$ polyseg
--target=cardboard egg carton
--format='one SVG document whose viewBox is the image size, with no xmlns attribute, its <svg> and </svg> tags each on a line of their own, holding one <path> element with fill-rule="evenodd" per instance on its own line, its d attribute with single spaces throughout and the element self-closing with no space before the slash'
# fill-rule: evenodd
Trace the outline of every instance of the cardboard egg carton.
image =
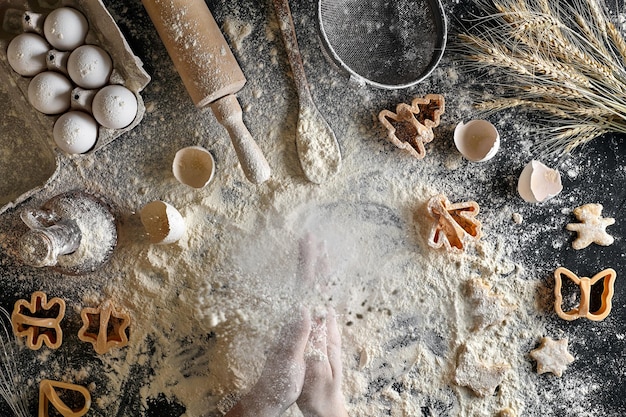
<svg viewBox="0 0 626 417">
<path fill-rule="evenodd" d="M 122 129 L 110 129 L 100 126 L 97 143 L 90 152 L 96 151 L 132 129 L 140 123 L 145 113 L 145 107 L 140 93 L 150 81 L 150 77 L 143 68 L 143 63 L 132 51 L 124 36 L 101 0 L 59 0 L 48 9 L 32 10 L 28 0 L 3 0 L 0 9 L 0 100 L 3 104 L 4 111 L 0 113 L 0 214 L 23 201 L 50 183 L 57 176 L 61 159 L 67 157 L 60 151 L 56 150 L 52 132 L 54 123 L 60 115 L 51 116 L 40 113 L 29 104 L 27 90 L 31 78 L 23 77 L 13 71 L 7 60 L 6 51 L 11 39 L 24 31 L 22 20 L 25 12 L 46 13 L 62 6 L 72 7 L 82 12 L 89 22 L 89 30 L 85 43 L 99 46 L 110 54 L 114 67 L 109 84 L 121 84 L 131 90 L 138 99 L 138 113 L 130 125 Z"/>
</svg>

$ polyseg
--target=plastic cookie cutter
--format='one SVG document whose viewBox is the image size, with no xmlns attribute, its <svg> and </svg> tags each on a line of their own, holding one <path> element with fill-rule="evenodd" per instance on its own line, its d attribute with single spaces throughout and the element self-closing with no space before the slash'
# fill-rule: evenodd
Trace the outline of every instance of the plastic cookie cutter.
<svg viewBox="0 0 626 417">
<path fill-rule="evenodd" d="M 452 204 L 444 195 L 440 194 L 431 198 L 427 204 L 427 208 L 430 215 L 435 221 L 431 229 L 428 240 L 428 244 L 434 248 L 447 247 L 445 249 L 463 251 L 466 239 L 478 240 L 482 234 L 480 221 L 475 218 L 479 211 L 478 203 L 471 201 Z"/>
<path fill-rule="evenodd" d="M 445 110 L 445 101 L 442 95 L 435 94 L 429 94 L 422 98 L 418 97 L 413 99 L 411 105 L 403 103 L 398 104 L 395 113 L 385 109 L 379 113 L 379 120 L 388 132 L 388 139 L 399 148 L 407 150 L 412 155 L 418 159 L 422 159 L 426 154 L 424 144 L 431 142 L 434 138 L 433 128 L 439 126 L 441 116 Z"/>
<path fill-rule="evenodd" d="M 60 324 L 64 316 L 66 306 L 64 301 L 56 297 L 48 301 L 45 293 L 38 291 L 32 294 L 30 304 L 27 300 L 21 299 L 16 302 L 11 317 L 14 332 L 17 337 L 26 337 L 26 345 L 33 350 L 39 350 L 44 342 L 49 348 L 54 349 L 60 347 L 62 340 L 62 331 Z"/>
<path fill-rule="evenodd" d="M 39 391 L 39 408 L 38 417 L 49 417 L 49 406 L 51 403 L 56 412 L 54 415 L 60 415 L 64 417 L 80 417 L 86 414 L 91 405 L 91 397 L 89 392 L 85 387 L 78 385 L 44 379 L 41 381 Z M 76 408 L 72 408 L 58 395 L 64 392 L 81 395 L 83 400 L 76 400 L 82 404 L 75 405 Z M 72 395 L 73 399 L 77 395 Z"/>
<path fill-rule="evenodd" d="M 565 320 L 571 321 L 583 317 L 595 321 L 600 321 L 607 317 L 611 310 L 612 306 L 612 297 L 614 293 L 614 284 L 616 277 L 616 272 L 610 268 L 604 270 L 598 273 L 591 278 L 585 277 L 579 277 L 569 270 L 563 267 L 559 267 L 554 273 L 555 281 L 555 300 L 554 309 L 558 316 Z M 563 311 L 562 306 L 563 297 L 562 294 L 562 276 L 568 278 L 580 287 L 580 301 L 578 306 L 566 312 Z M 600 281 L 602 281 L 603 289 L 600 308 L 594 312 L 590 312 L 591 288 Z"/>
<path fill-rule="evenodd" d="M 107 352 L 112 348 L 125 347 L 128 343 L 128 339 L 126 331 L 130 324 L 130 317 L 126 312 L 118 311 L 111 300 L 107 300 L 96 308 L 84 308 L 81 312 L 81 316 L 83 324 L 78 333 L 78 337 L 82 341 L 91 343 L 98 354 L 103 354 Z"/>
</svg>

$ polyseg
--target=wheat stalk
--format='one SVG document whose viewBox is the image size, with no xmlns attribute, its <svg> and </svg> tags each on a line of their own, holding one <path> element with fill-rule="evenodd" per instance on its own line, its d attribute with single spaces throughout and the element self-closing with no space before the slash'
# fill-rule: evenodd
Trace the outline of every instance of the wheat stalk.
<svg viewBox="0 0 626 417">
<path fill-rule="evenodd" d="M 540 145 L 543 152 L 554 155 L 566 154 L 597 137 L 609 132 L 626 132 L 626 106 L 623 101 L 626 94 L 626 42 L 619 31 L 610 20 L 603 4 L 595 0 L 475 0 L 476 4 L 488 14 L 459 36 L 469 69 L 492 70 L 489 74 L 495 76 L 499 98 L 485 97 L 476 105 L 479 109 L 489 112 L 519 107 L 544 114 L 550 128 L 541 130 L 547 137 Z"/>
<path fill-rule="evenodd" d="M 26 400 L 24 387 L 18 386 L 23 382 L 20 374 L 17 368 L 17 361 L 15 345 L 15 338 L 12 333 L 8 328 L 6 322 L 10 323 L 10 317 L 8 312 L 2 306 L 0 309 L 0 395 L 9 406 L 14 415 L 18 417 L 29 417 L 27 400 Z"/>
</svg>

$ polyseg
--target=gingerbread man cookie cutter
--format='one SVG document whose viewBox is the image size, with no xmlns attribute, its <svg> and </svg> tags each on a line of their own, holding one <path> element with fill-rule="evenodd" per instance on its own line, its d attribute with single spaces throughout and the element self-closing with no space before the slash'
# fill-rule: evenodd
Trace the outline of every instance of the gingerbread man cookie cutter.
<svg viewBox="0 0 626 417">
<path fill-rule="evenodd" d="M 398 104 L 395 113 L 385 109 L 380 112 L 378 117 L 380 122 L 386 129 L 388 133 L 388 139 L 399 148 L 407 150 L 409 153 L 418 159 L 422 159 L 426 156 L 425 144 L 431 142 L 434 138 L 433 128 L 439 126 L 441 116 L 445 110 L 445 101 L 442 95 L 436 94 L 429 94 L 422 98 L 418 97 L 413 99 L 411 105 L 403 103 Z"/>
<path fill-rule="evenodd" d="M 39 350 L 44 342 L 50 349 L 56 349 L 61 346 L 63 334 L 60 324 L 64 316 L 66 305 L 62 299 L 56 297 L 48 301 L 46 294 L 40 291 L 36 291 L 31 296 L 31 302 L 21 299 L 16 302 L 11 316 L 11 320 L 14 332 L 17 337 L 26 337 L 26 345 L 33 350 Z"/>
<path fill-rule="evenodd" d="M 585 277 L 579 277 L 568 269 L 563 267 L 559 267 L 554 271 L 555 283 L 555 300 L 554 309 L 558 316 L 565 320 L 571 321 L 582 317 L 594 321 L 600 321 L 607 317 L 611 310 L 612 306 L 612 297 L 614 293 L 614 284 L 616 277 L 616 272 L 610 268 L 604 270 L 598 273 L 591 278 Z M 563 297 L 562 292 L 562 277 L 566 277 L 575 283 L 580 289 L 580 301 L 578 306 L 566 312 L 562 308 Z M 601 304 L 598 310 L 594 312 L 590 312 L 591 298 L 591 288 L 600 281 L 603 283 L 603 291 L 601 297 Z"/>
<path fill-rule="evenodd" d="M 117 309 L 111 300 L 107 300 L 98 307 L 94 308 L 86 307 L 81 312 L 81 316 L 83 324 L 77 335 L 81 341 L 91 343 L 98 354 L 103 354 L 114 348 L 122 347 L 128 345 L 128 339 L 126 331 L 130 324 L 130 315 Z"/>
<path fill-rule="evenodd" d="M 479 207 L 477 203 L 472 201 L 452 204 L 445 196 L 440 194 L 431 198 L 427 204 L 427 208 L 430 215 L 435 221 L 431 229 L 428 240 L 428 244 L 434 248 L 439 248 L 443 246 L 449 250 L 462 251 L 465 247 L 465 241 L 468 239 L 478 240 L 482 234 L 480 221 L 475 218 L 479 211 Z"/>
<path fill-rule="evenodd" d="M 89 392 L 85 387 L 78 385 L 44 379 L 40 382 L 39 397 L 39 417 L 49 417 L 49 406 L 51 403 L 57 413 L 65 417 L 80 417 L 86 414 L 91 405 L 91 397 Z M 58 390 L 72 391 L 77 393 L 83 397 L 83 404 L 76 408 L 72 408 L 65 403 L 61 398 Z"/>
</svg>

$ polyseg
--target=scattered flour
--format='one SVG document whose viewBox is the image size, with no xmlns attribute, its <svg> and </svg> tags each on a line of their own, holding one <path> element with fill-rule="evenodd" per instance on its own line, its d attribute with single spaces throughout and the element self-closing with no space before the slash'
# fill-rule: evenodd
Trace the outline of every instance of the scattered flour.
<svg viewBox="0 0 626 417">
<path fill-rule="evenodd" d="M 83 188 L 109 197 L 119 221 L 119 241 L 112 260 L 101 270 L 84 277 L 67 277 L 25 268 L 15 261 L 10 248 L 23 228 L 16 210 L 0 217 L 0 260 L 6 305 L 39 289 L 68 300 L 68 323 L 76 327 L 80 308 L 111 298 L 132 314 L 130 346 L 96 358 L 69 333 L 60 351 L 37 355 L 24 364 L 35 380 L 42 376 L 85 383 L 93 391 L 93 416 L 142 416 L 158 397 L 185 408 L 184 417 L 219 416 L 222 403 L 246 391 L 260 374 L 268 347 L 296 305 L 319 306 L 331 305 L 337 310 L 342 333 L 345 394 L 351 416 L 540 416 L 557 409 L 569 416 L 593 415 L 588 406 L 601 387 L 601 381 L 578 374 L 551 381 L 555 389 L 545 389 L 545 379 L 537 375 L 528 354 L 544 335 L 560 336 L 547 319 L 551 299 L 537 242 L 557 232 L 553 222 L 534 222 L 533 213 L 515 194 L 515 175 L 530 157 L 527 132 L 521 131 L 519 143 L 502 142 L 509 159 L 498 156 L 488 164 L 473 165 L 455 155 L 451 129 L 460 121 L 473 116 L 468 97 L 457 90 L 472 87 L 465 74 L 458 72 L 451 56 L 417 90 L 390 93 L 354 88 L 329 68 L 315 45 L 304 45 L 303 55 L 316 102 L 338 136 L 343 158 L 340 172 L 319 187 L 305 180 L 295 146 L 297 103 L 277 27 L 263 13 L 225 2 L 217 7 L 215 17 L 227 17 L 227 32 L 250 84 L 237 96 L 248 105 L 244 118 L 272 167 L 272 179 L 258 186 L 244 178 L 225 131 L 209 113 L 198 111 L 182 91 L 164 49 L 152 43 L 156 36 L 148 23 L 139 23 L 132 12 L 122 19 L 140 45 L 154 78 L 144 94 L 150 108 L 141 125 L 103 150 L 83 158 L 63 159 L 58 179 L 26 204 L 34 206 L 66 189 Z M 375 118 L 379 110 L 430 92 L 446 95 L 446 113 L 424 160 L 417 161 L 389 144 Z M 478 201 L 484 236 L 460 255 L 431 249 L 426 242 L 430 224 L 425 203 L 440 192 L 453 201 Z M 171 245 L 151 245 L 136 211 L 153 199 L 166 201 L 181 211 L 188 233 Z M 209 148 L 216 158 L 216 177 L 206 188 L 196 191 L 177 182 L 169 170 L 176 150 L 193 144 Z M 493 395 L 480 396 L 454 382 L 459 356 L 468 348 L 479 363 L 504 365 Z M 310 289 L 303 285 L 298 274 L 298 241 L 308 232 L 326 244 L 329 268 Z M 478 278 L 495 294 L 515 308 L 477 328 L 466 286 Z M 564 195 L 542 206 L 549 217 L 561 219 L 560 207 L 571 205 Z M 505 113 L 498 123 L 512 125 L 520 121 Z M 314 22 L 305 16 L 295 23 L 313 26 Z M 295 406 L 286 415 L 300 416 Z M 262 70 L 255 63 L 261 59 L 267 64 Z"/>
</svg>

